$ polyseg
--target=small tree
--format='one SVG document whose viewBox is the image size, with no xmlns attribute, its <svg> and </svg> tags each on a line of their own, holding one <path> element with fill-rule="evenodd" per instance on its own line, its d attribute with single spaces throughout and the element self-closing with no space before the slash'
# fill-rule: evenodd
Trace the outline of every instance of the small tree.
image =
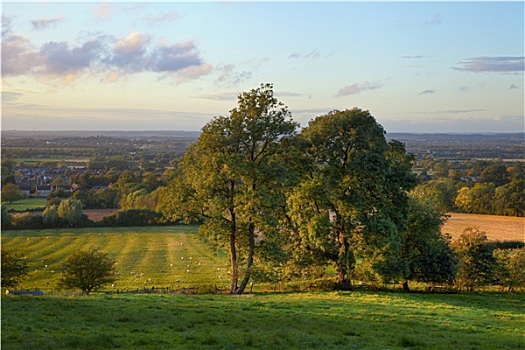
<svg viewBox="0 0 525 350">
<path fill-rule="evenodd" d="M 11 288 L 16 287 L 20 281 L 28 272 L 28 268 L 26 262 L 22 259 L 22 255 L 14 251 L 8 250 L 3 248 L 1 252 L 1 283 L 3 288 Z"/>
<path fill-rule="evenodd" d="M 490 284 L 495 281 L 497 269 L 497 261 L 493 254 L 493 247 L 488 243 L 488 239 L 485 232 L 475 227 L 470 227 L 465 229 L 461 236 L 454 242 L 454 248 L 458 255 L 459 259 L 459 269 L 456 277 L 456 281 L 459 285 L 467 288 L 467 290 L 473 290 L 474 288 Z"/>
<path fill-rule="evenodd" d="M 505 287 L 507 287 L 509 292 L 513 291 L 516 288 L 521 288 L 525 287 L 525 248 L 518 249 L 495 249 L 494 254 L 499 263 L 497 276 L 498 278 L 498 283 Z"/>
<path fill-rule="evenodd" d="M 17 185 L 12 183 L 8 183 L 2 187 L 1 194 L 1 201 L 10 203 L 21 199 L 25 197 L 24 196 Z"/>
<path fill-rule="evenodd" d="M 116 260 L 109 257 L 109 253 L 102 252 L 92 247 L 87 250 L 75 252 L 65 263 L 63 276 L 60 282 L 61 286 L 67 289 L 72 289 L 77 288 L 81 289 L 84 295 L 89 295 L 90 292 L 99 288 L 116 280 Z"/>
</svg>

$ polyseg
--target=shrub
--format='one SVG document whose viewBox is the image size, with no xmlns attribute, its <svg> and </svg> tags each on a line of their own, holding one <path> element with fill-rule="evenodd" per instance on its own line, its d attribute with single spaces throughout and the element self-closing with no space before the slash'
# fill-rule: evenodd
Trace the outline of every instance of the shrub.
<svg viewBox="0 0 525 350">
<path fill-rule="evenodd" d="M 19 282 L 28 272 L 28 268 L 26 262 L 22 258 L 22 254 L 6 249 L 2 248 L 1 253 L 1 279 L 2 287 L 7 288 L 11 288 L 15 287 Z"/>
<path fill-rule="evenodd" d="M 70 289 L 77 288 L 81 289 L 83 294 L 87 295 L 92 291 L 97 289 L 107 284 L 115 282 L 116 278 L 116 260 L 110 258 L 108 253 L 104 253 L 93 247 L 83 251 L 78 251 L 69 258 L 64 265 L 64 272 L 60 284 L 63 288 Z"/>
<path fill-rule="evenodd" d="M 103 218 L 100 222 L 100 226 L 141 226 L 158 225 L 162 223 L 162 214 L 148 209 L 128 209 L 130 210 L 119 211 Z"/>
</svg>

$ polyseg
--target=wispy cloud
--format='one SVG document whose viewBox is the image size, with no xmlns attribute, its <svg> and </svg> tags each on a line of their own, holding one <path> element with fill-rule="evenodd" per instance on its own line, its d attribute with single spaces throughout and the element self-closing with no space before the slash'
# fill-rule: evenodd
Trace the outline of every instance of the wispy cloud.
<svg viewBox="0 0 525 350">
<path fill-rule="evenodd" d="M 2 36 L 5 36 L 11 32 L 12 28 L 13 17 L 2 14 Z"/>
<path fill-rule="evenodd" d="M 511 84 L 513 85 L 510 85 L 509 89 L 511 90 L 516 89 L 518 89 L 518 86 L 515 84 Z"/>
<path fill-rule="evenodd" d="M 107 3 L 99 3 L 94 6 L 93 11 L 94 14 L 96 18 L 102 20 L 108 18 L 112 12 L 113 8 L 111 4 Z"/>
<path fill-rule="evenodd" d="M 31 21 L 32 28 L 35 30 L 41 30 L 56 26 L 56 24 L 65 20 L 65 17 L 60 16 L 62 17 L 43 18 L 39 18 Z"/>
<path fill-rule="evenodd" d="M 180 17 L 181 17 L 179 13 L 175 11 L 170 11 L 172 12 L 164 12 L 143 17 L 143 20 L 147 23 L 151 25 L 153 25 L 165 23 L 170 22 L 174 22 L 180 19 Z"/>
<path fill-rule="evenodd" d="M 434 89 L 428 89 L 424 90 L 417 94 L 419 95 L 432 94 L 436 93 L 436 90 Z"/>
<path fill-rule="evenodd" d="M 23 94 L 18 92 L 10 91 L 4 91 L 4 89 L 1 93 L 2 98 L 2 102 L 13 102 L 17 100 L 18 100 L 19 97 L 23 96 Z"/>
<path fill-rule="evenodd" d="M 252 73 L 248 71 L 239 71 L 234 64 L 225 64 L 223 65 L 219 65 L 216 69 L 217 72 L 219 72 L 219 77 L 215 80 L 215 84 L 222 86 L 234 86 L 238 84 L 248 80 L 252 78 Z"/>
<path fill-rule="evenodd" d="M 407 56 L 402 56 L 399 58 L 406 59 L 420 59 L 424 57 L 425 56 L 419 55 L 405 55 Z"/>
<path fill-rule="evenodd" d="M 471 113 L 478 112 L 487 111 L 487 109 L 481 109 L 477 108 L 475 109 L 458 109 L 442 110 L 431 112 L 431 114 L 458 114 Z"/>
<path fill-rule="evenodd" d="M 482 57 L 476 57 L 467 59 L 459 63 L 462 66 L 451 68 L 455 70 L 479 73 L 480 72 L 498 72 L 502 73 L 509 72 L 516 72 L 525 71 L 525 56 L 520 56 L 516 57 L 508 56 L 488 57 L 484 56 Z"/>
<path fill-rule="evenodd" d="M 340 89 L 335 96 L 335 97 L 339 97 L 356 94 L 369 90 L 375 90 L 381 88 L 383 85 L 383 83 L 377 82 L 365 82 L 360 84 L 356 83 L 348 86 L 346 86 Z"/>
<path fill-rule="evenodd" d="M 428 25 L 433 26 L 440 25 L 444 20 L 443 16 L 441 14 L 437 14 L 432 17 L 432 18 L 425 21 L 425 24 Z"/>
<path fill-rule="evenodd" d="M 311 50 L 313 51 L 305 52 L 294 52 L 288 56 L 289 59 L 294 58 L 296 59 L 301 58 L 307 58 L 305 59 L 312 58 L 317 58 L 321 56 L 320 52 L 316 49 Z"/>
<path fill-rule="evenodd" d="M 204 95 L 194 96 L 194 98 L 211 100 L 218 101 L 233 101 L 237 100 L 238 94 L 238 92 L 225 92 L 221 93 L 208 95 Z"/>
</svg>

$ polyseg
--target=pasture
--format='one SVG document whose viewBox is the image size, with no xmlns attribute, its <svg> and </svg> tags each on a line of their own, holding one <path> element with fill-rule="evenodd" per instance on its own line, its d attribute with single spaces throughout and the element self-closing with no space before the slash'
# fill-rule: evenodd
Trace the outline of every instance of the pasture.
<svg viewBox="0 0 525 350">
<path fill-rule="evenodd" d="M 106 287 L 111 291 L 122 291 L 154 287 L 181 287 L 199 285 L 227 285 L 229 263 L 225 254 L 211 249 L 198 234 L 198 226 L 164 226 L 160 227 L 102 228 L 33 230 L 10 230 L 2 232 L 2 246 L 16 250 L 25 255 L 31 273 L 20 284 L 19 289 L 43 290 L 48 292 L 57 290 L 63 263 L 73 252 L 93 246 L 110 253 L 117 260 L 118 279 L 115 285 Z"/>
<path fill-rule="evenodd" d="M 525 349 L 525 340 L 523 331 L 525 324 L 524 296 L 517 294 L 446 294 L 355 292 L 324 292 L 320 293 L 274 293 L 240 296 L 218 295 L 115 295 L 97 295 L 89 297 L 29 296 L 2 296 L 2 349 L 194 349 L 421 349 Z"/>
<path fill-rule="evenodd" d="M 47 198 L 26 198 L 10 203 L 2 203 L 2 206 L 6 206 L 8 210 L 22 211 L 39 209 L 44 210 L 47 204 Z"/>
<path fill-rule="evenodd" d="M 498 240 L 502 241 L 509 240 L 525 242 L 525 218 L 521 217 L 516 217 L 489 215 L 454 213 L 449 213 L 450 217 L 446 222 L 442 229 L 442 233 L 447 233 L 451 235 L 453 239 L 457 239 L 467 227 L 478 227 L 481 231 L 485 231 L 489 240 Z"/>
</svg>

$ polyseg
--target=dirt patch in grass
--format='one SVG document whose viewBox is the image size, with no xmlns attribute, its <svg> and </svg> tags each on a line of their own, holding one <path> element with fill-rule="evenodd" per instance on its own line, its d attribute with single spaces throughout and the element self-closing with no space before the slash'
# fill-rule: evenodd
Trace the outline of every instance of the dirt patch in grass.
<svg viewBox="0 0 525 350">
<path fill-rule="evenodd" d="M 117 211 L 119 209 L 85 209 L 87 210 L 83 210 L 83 213 L 88 216 L 89 219 L 94 221 L 97 222 L 101 220 L 105 217 L 110 215 Z"/>
<path fill-rule="evenodd" d="M 456 240 L 467 227 L 478 227 L 481 231 L 485 231 L 489 239 L 490 240 L 511 241 L 520 241 L 525 242 L 525 218 L 519 217 L 513 217 L 489 215 L 454 213 L 450 213 L 451 217 L 447 221 L 443 227 L 441 232 L 450 234 Z"/>
</svg>

